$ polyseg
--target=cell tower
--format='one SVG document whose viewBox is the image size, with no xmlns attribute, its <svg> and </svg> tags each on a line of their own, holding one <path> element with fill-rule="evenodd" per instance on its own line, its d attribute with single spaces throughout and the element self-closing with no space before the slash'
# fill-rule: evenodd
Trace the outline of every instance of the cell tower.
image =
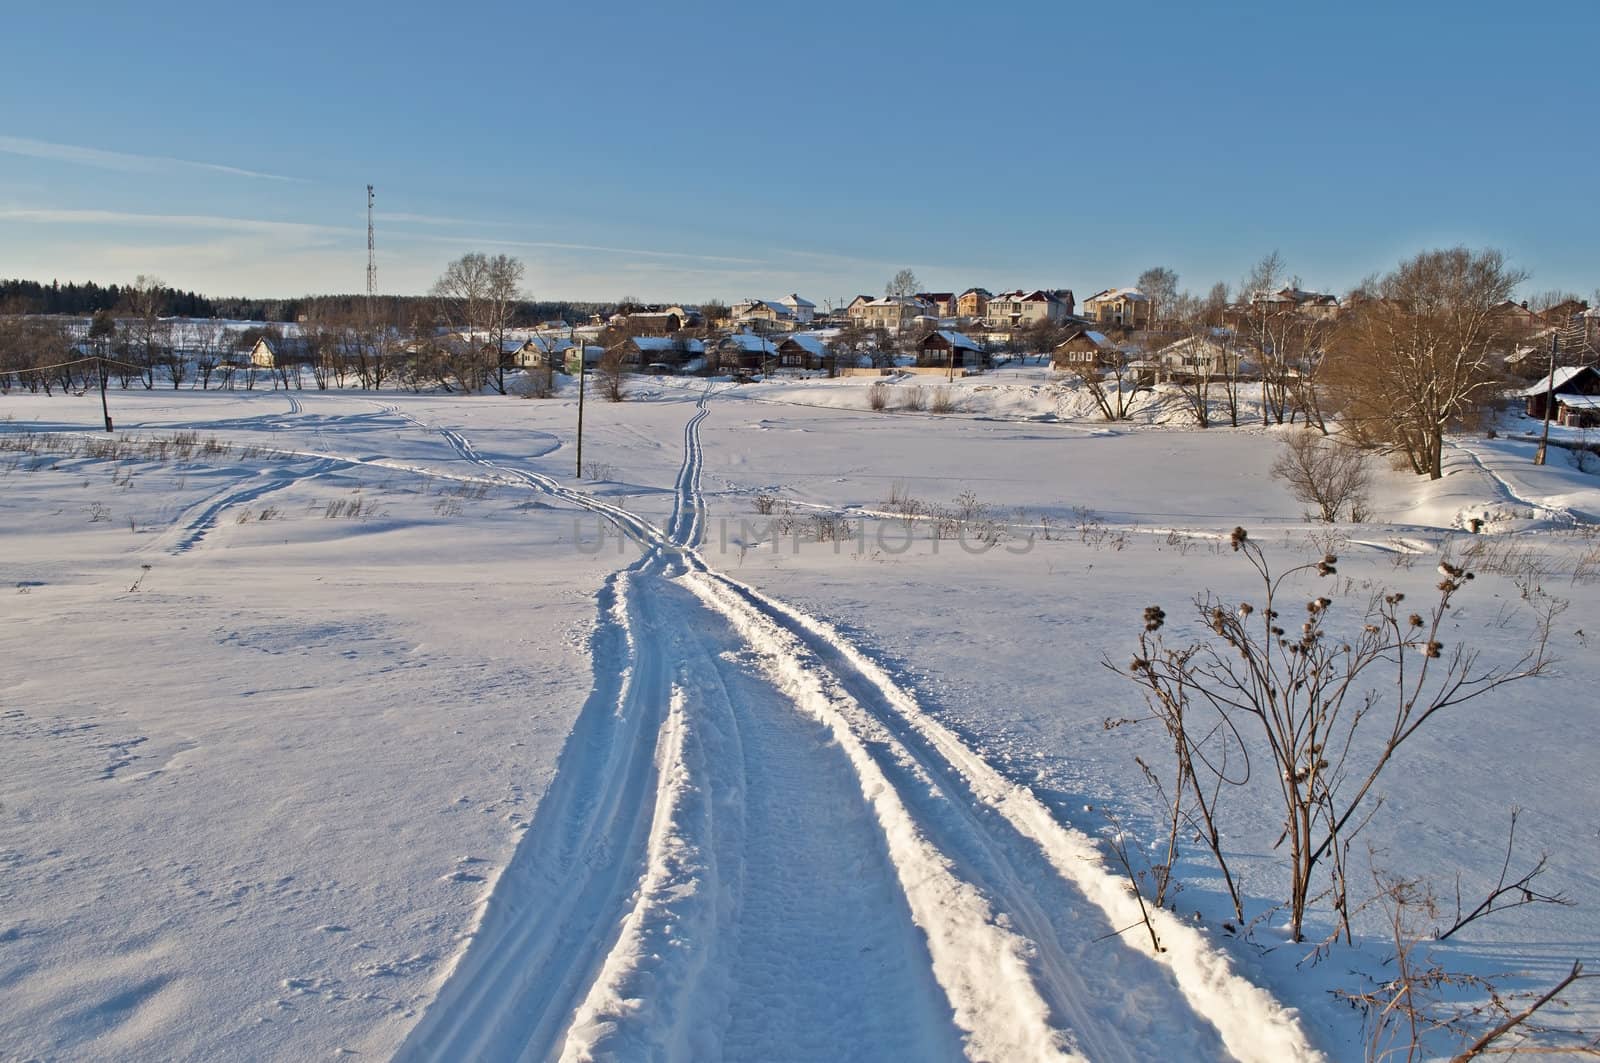
<svg viewBox="0 0 1600 1063">
<path fill-rule="evenodd" d="M 372 319 L 372 304 L 375 293 L 376 271 L 373 211 L 374 203 L 374 185 L 367 184 L 368 212 L 367 241 L 368 259 L 366 275 L 367 295 L 366 308 L 369 327 Z"/>
</svg>

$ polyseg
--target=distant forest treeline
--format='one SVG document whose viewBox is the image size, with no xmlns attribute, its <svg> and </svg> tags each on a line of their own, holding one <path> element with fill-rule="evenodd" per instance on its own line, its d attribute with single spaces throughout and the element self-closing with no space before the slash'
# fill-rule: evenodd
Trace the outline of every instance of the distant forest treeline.
<svg viewBox="0 0 1600 1063">
<path fill-rule="evenodd" d="M 161 288 L 165 301 L 161 316 L 228 319 L 267 322 L 295 322 L 302 316 L 323 317 L 365 313 L 366 295 L 320 295 L 289 299 L 258 299 L 243 297 L 212 297 L 173 288 Z M 0 278 L 0 314 L 37 314 L 89 316 L 100 310 L 119 311 L 123 308 L 130 289 L 120 286 L 54 281 L 48 284 L 30 280 Z M 515 324 L 527 325 L 556 318 L 581 324 L 603 304 L 566 302 L 530 301 L 518 304 Z M 426 315 L 432 302 L 427 296 L 374 295 L 372 310 L 379 320 L 404 323 Z"/>
</svg>

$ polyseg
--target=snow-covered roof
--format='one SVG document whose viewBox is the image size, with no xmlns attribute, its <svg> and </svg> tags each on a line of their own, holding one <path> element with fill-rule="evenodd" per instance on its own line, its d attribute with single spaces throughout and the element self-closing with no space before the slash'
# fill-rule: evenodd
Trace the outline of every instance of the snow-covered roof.
<svg viewBox="0 0 1600 1063">
<path fill-rule="evenodd" d="M 1118 299 L 1137 302 L 1148 301 L 1148 297 L 1139 289 L 1135 287 L 1123 287 L 1112 289 L 1108 289 L 1094 295 L 1085 300 L 1085 304 L 1112 301 Z"/>
<path fill-rule="evenodd" d="M 787 306 L 795 308 L 802 307 L 815 308 L 816 304 L 792 292 L 790 295 L 778 301 Z"/>
<path fill-rule="evenodd" d="M 1561 388 L 1572 381 L 1576 377 L 1590 368 L 1585 366 L 1577 367 L 1560 367 L 1555 369 L 1552 375 L 1523 390 L 1521 394 L 1528 397 L 1542 395 L 1550 391 L 1559 392 Z"/>
<path fill-rule="evenodd" d="M 826 346 L 821 338 L 813 334 L 795 334 L 788 337 L 784 343 L 793 343 L 800 347 L 808 353 L 818 357 L 825 357 L 828 353 Z"/>
<path fill-rule="evenodd" d="M 1017 289 L 1000 293 L 989 297 L 991 302 L 1003 301 L 1032 302 L 1039 302 L 1060 301 L 1058 296 L 1051 292 L 1041 289 L 1027 290 Z"/>
<path fill-rule="evenodd" d="M 900 306 L 921 307 L 927 307 L 923 301 L 912 296 L 887 296 L 882 298 L 870 299 L 863 304 L 852 303 L 851 306 L 860 305 L 875 307 Z"/>
<path fill-rule="evenodd" d="M 952 349 L 982 351 L 982 346 L 962 333 L 951 330 L 940 330 L 933 334 L 941 337 L 949 344 Z"/>
<path fill-rule="evenodd" d="M 759 308 L 764 307 L 774 312 L 777 316 L 787 318 L 795 316 L 792 308 L 780 302 L 758 299 L 752 299 L 739 304 L 733 310 L 738 315 L 747 314 Z"/>
<path fill-rule="evenodd" d="M 725 338 L 722 342 L 723 346 L 734 346 L 745 352 L 756 353 L 776 353 L 776 348 L 768 338 L 748 333 L 735 333 Z"/>
<path fill-rule="evenodd" d="M 704 353 L 704 344 L 698 339 L 680 339 L 673 337 L 635 337 L 632 341 L 641 353 L 681 352 L 692 354 Z"/>
<path fill-rule="evenodd" d="M 1572 409 L 1600 410 L 1600 396 L 1580 395 L 1562 395 L 1558 397 L 1558 402 L 1562 405 Z"/>
<path fill-rule="evenodd" d="M 1079 328 L 1062 341 L 1062 345 L 1080 337 L 1086 338 L 1097 347 L 1109 350 L 1116 350 L 1116 346 L 1103 334 L 1097 331 Z"/>
</svg>

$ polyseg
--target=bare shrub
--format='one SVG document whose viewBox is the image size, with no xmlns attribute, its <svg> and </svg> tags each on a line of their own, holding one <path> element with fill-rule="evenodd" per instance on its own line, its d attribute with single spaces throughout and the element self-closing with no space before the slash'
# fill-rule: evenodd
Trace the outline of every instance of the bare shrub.
<svg viewBox="0 0 1600 1063">
<path fill-rule="evenodd" d="M 924 389 L 920 386 L 912 386 L 904 389 L 903 409 L 915 412 L 921 412 L 927 410 L 927 396 Z"/>
<path fill-rule="evenodd" d="M 948 414 L 954 412 L 956 408 L 955 396 L 952 388 L 948 386 L 940 386 L 932 389 L 928 404 L 928 409 L 935 414 Z"/>
<path fill-rule="evenodd" d="M 1290 432 L 1272 469 L 1272 475 L 1286 482 L 1297 500 L 1317 507 L 1319 520 L 1330 523 L 1339 520 L 1341 513 L 1348 513 L 1351 521 L 1360 522 L 1366 520 L 1370 474 L 1365 454 L 1355 447 L 1342 444 L 1310 428 Z"/>
<path fill-rule="evenodd" d="M 519 390 L 521 397 L 529 399 L 545 399 L 551 397 L 554 392 L 553 371 L 548 367 L 533 367 L 524 370 Z"/>
<path fill-rule="evenodd" d="M 377 514 L 378 504 L 375 499 L 364 499 L 359 493 L 351 498 L 334 500 L 326 504 L 322 515 L 327 519 L 367 519 Z M 264 520 L 270 519 L 268 510 L 263 510 L 259 519 Z"/>
<path fill-rule="evenodd" d="M 620 359 L 608 353 L 594 372 L 602 397 L 611 402 L 624 402 L 627 396 L 623 369 Z"/>
<path fill-rule="evenodd" d="M 1337 558 L 1331 555 L 1276 573 L 1244 528 L 1235 528 L 1230 542 L 1256 572 L 1262 592 L 1261 604 L 1225 602 L 1206 592 L 1193 600 L 1196 617 L 1211 634 L 1203 640 L 1176 646 L 1166 644 L 1162 609 L 1147 608 L 1132 663 L 1125 668 L 1104 662 L 1141 686 L 1149 712 L 1138 720 L 1108 720 L 1108 726 L 1147 721 L 1163 726 L 1177 770 L 1163 791 L 1174 848 L 1180 825 L 1194 826 L 1231 885 L 1219 799 L 1226 786 L 1242 786 L 1252 759 L 1266 758 L 1279 785 L 1291 934 L 1299 942 L 1311 904 L 1326 897 L 1339 932 L 1350 939 L 1347 861 L 1352 840 L 1379 810 L 1375 786 L 1406 741 L 1438 714 L 1513 682 L 1546 673 L 1547 643 L 1558 602 L 1541 606 L 1529 648 L 1510 666 L 1486 665 L 1469 646 L 1446 647 L 1441 637 L 1454 597 L 1474 575 L 1445 558 L 1440 563 L 1439 598 L 1427 612 L 1407 612 L 1402 593 L 1375 592 L 1345 633 L 1336 632 L 1330 620 L 1336 603 L 1324 594 L 1306 600 L 1298 624 L 1278 612 L 1292 582 L 1335 575 Z"/>
<path fill-rule="evenodd" d="M 849 520 L 842 514 L 831 512 L 819 512 L 812 515 L 809 531 L 813 540 L 819 543 L 828 542 L 850 542 L 854 534 Z"/>
<path fill-rule="evenodd" d="M 867 401 L 869 409 L 879 412 L 884 411 L 888 405 L 888 388 L 883 382 L 876 382 L 867 389 Z"/>
<path fill-rule="evenodd" d="M 762 491 L 757 494 L 754 501 L 756 512 L 760 515 L 771 515 L 778 500 L 777 495 L 769 491 Z"/>
<path fill-rule="evenodd" d="M 611 463 L 595 460 L 588 460 L 583 463 L 582 472 L 582 478 L 587 480 L 608 482 L 614 480 L 617 472 L 616 467 Z"/>
</svg>

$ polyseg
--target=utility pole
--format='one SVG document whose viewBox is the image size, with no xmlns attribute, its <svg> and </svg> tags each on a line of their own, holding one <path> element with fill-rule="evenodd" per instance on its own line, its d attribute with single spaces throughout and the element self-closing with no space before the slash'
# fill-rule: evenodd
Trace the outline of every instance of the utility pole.
<svg viewBox="0 0 1600 1063">
<path fill-rule="evenodd" d="M 99 373 L 99 387 L 103 413 L 105 431 L 109 433 L 113 432 L 113 422 L 108 410 L 107 397 L 107 373 L 104 359 L 96 357 L 96 362 Z"/>
<path fill-rule="evenodd" d="M 1554 331 L 1551 336 L 1549 368 L 1546 392 L 1544 396 L 1544 415 L 1542 436 L 1533 461 L 1536 466 L 1545 465 L 1552 411 L 1555 404 L 1554 389 L 1554 374 L 1556 366 L 1559 338 L 1559 331 Z"/>
<path fill-rule="evenodd" d="M 580 341 L 577 346 L 580 381 L 577 426 L 576 465 L 577 478 L 582 479 L 583 471 L 582 454 L 583 420 L 586 368 L 586 362 L 584 346 Z"/>
</svg>

